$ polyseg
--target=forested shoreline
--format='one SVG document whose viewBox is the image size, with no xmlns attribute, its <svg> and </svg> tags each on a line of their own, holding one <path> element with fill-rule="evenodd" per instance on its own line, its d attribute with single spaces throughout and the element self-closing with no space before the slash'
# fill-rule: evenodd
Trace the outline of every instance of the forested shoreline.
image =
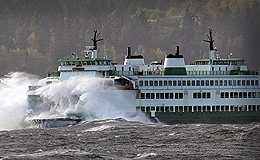
<svg viewBox="0 0 260 160">
<path fill-rule="evenodd" d="M 259 57 L 260 45 L 260 1 L 258 0 L 139 0 L 36 0 L 0 0 L 0 75 L 2 76 L 8 72 L 17 71 L 22 71 L 43 76 L 49 71 L 56 70 L 58 64 L 57 60 L 64 57 L 70 57 L 72 52 L 76 52 L 78 56 L 83 56 L 83 51 L 86 45 L 92 45 L 91 39 L 96 28 L 101 33 L 100 37 L 105 39 L 99 43 L 99 52 L 101 57 L 107 57 L 113 59 L 118 63 L 122 63 L 128 46 L 131 46 L 134 54 L 141 54 L 145 57 L 146 63 L 155 60 L 159 61 L 163 59 L 166 54 L 175 53 L 175 46 L 179 44 L 181 53 L 185 58 L 186 64 L 192 63 L 194 59 L 203 58 L 207 58 L 209 46 L 202 40 L 207 38 L 205 34 L 208 32 L 208 27 L 212 27 L 216 46 L 222 57 L 227 57 L 231 51 L 235 57 L 245 58 L 249 61 L 248 66 L 252 69 L 260 69 Z"/>
</svg>

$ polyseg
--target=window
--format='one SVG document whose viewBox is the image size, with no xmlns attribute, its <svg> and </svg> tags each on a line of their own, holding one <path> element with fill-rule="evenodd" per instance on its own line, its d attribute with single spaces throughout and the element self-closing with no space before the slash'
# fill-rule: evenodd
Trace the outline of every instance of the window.
<svg viewBox="0 0 260 160">
<path fill-rule="evenodd" d="M 258 80 L 255 80 L 255 85 L 258 86 Z"/>
<path fill-rule="evenodd" d="M 229 93 L 227 92 L 225 92 L 225 98 L 229 98 Z"/>
<path fill-rule="evenodd" d="M 239 98 L 243 98 L 243 93 L 241 92 L 239 92 Z"/>
<path fill-rule="evenodd" d="M 172 86 L 172 81 L 168 81 L 168 85 L 171 86 Z"/>
<path fill-rule="evenodd" d="M 247 86 L 250 86 L 250 80 L 247 80 Z"/>
<path fill-rule="evenodd" d="M 186 86 L 186 81 L 184 79 L 182 82 L 182 86 Z"/>
<path fill-rule="evenodd" d="M 206 92 L 203 92 L 202 94 L 202 98 L 205 99 L 206 97 Z"/>
<path fill-rule="evenodd" d="M 178 86 L 181 86 L 181 81 L 178 81 Z"/>
<path fill-rule="evenodd" d="M 224 92 L 221 92 L 221 98 L 224 98 Z"/>
<path fill-rule="evenodd" d="M 233 80 L 233 86 L 236 86 L 236 80 Z"/>
<path fill-rule="evenodd" d="M 160 99 L 164 99 L 164 93 L 160 93 Z"/>
<path fill-rule="evenodd" d="M 247 92 L 243 92 L 243 98 L 247 98 Z"/>
<path fill-rule="evenodd" d="M 252 96 L 251 92 L 248 92 L 248 98 L 252 98 Z"/>
<path fill-rule="evenodd" d="M 145 86 L 148 86 L 148 81 L 145 81 Z"/>
<path fill-rule="evenodd" d="M 200 100 L 201 96 L 201 93 L 198 93 L 198 97 Z"/>
<path fill-rule="evenodd" d="M 151 111 L 155 111 L 155 107 L 153 106 L 151 106 Z"/>
<path fill-rule="evenodd" d="M 206 80 L 206 86 L 209 86 L 209 80 Z"/>
<path fill-rule="evenodd" d="M 153 81 L 149 81 L 150 84 L 148 85 L 153 86 Z"/>
<path fill-rule="evenodd" d="M 190 86 L 191 84 L 189 79 L 187 82 L 187 86 Z"/>
<path fill-rule="evenodd" d="M 234 93 L 232 92 L 230 92 L 230 98 L 234 98 Z"/>
<path fill-rule="evenodd" d="M 214 81 L 212 80 L 210 80 L 210 86 L 214 86 Z"/>
<path fill-rule="evenodd" d="M 207 106 L 207 110 L 208 112 L 211 111 L 211 107 L 209 106 Z"/>
<path fill-rule="evenodd" d="M 234 92 L 234 98 L 238 98 L 238 92 Z"/>
<path fill-rule="evenodd" d="M 151 93 L 151 99 L 154 99 L 155 98 L 155 94 L 153 93 Z"/>
<path fill-rule="evenodd" d="M 195 80 L 192 80 L 192 86 L 195 86 Z"/>
<path fill-rule="evenodd" d="M 139 81 L 139 86 L 143 86 L 143 81 Z"/>
<path fill-rule="evenodd" d="M 158 81 L 154 81 L 154 86 L 158 86 Z"/>
<path fill-rule="evenodd" d="M 193 98 L 196 99 L 198 98 L 198 93 L 194 92 L 196 93 L 193 93 Z"/>
<path fill-rule="evenodd" d="M 237 83 L 238 86 L 241 86 L 241 80 L 238 80 Z"/>
<path fill-rule="evenodd" d="M 196 86 L 200 86 L 200 81 L 198 80 L 196 80 Z"/>
<path fill-rule="evenodd" d="M 170 99 L 173 99 L 173 93 L 170 93 Z"/>
<path fill-rule="evenodd" d="M 229 82 L 229 86 L 232 86 L 232 80 L 227 81 Z"/>
<path fill-rule="evenodd" d="M 254 86 L 254 80 L 251 80 L 251 85 Z"/>
<path fill-rule="evenodd" d="M 164 86 L 167 86 L 167 81 L 164 81 Z"/>
<path fill-rule="evenodd" d="M 245 86 L 245 80 L 242 80 L 242 86 Z"/>
<path fill-rule="evenodd" d="M 162 81 L 159 81 L 159 86 L 162 86 Z"/>
<path fill-rule="evenodd" d="M 141 99 L 145 99 L 145 93 L 141 93 Z"/>
<path fill-rule="evenodd" d="M 194 106 L 194 112 L 198 112 L 198 107 L 196 106 Z"/>
<path fill-rule="evenodd" d="M 175 93 L 175 99 L 179 99 L 179 94 L 177 93 Z"/>
<path fill-rule="evenodd" d="M 201 86 L 204 86 L 204 80 L 201 80 Z"/>
<path fill-rule="evenodd" d="M 156 93 L 156 99 L 160 99 L 160 94 L 158 93 Z"/>
<path fill-rule="evenodd" d="M 220 106 L 216 106 L 216 111 L 220 111 Z"/>
<path fill-rule="evenodd" d="M 210 96 L 210 92 L 207 92 L 207 97 L 208 99 L 212 96 Z"/>
<path fill-rule="evenodd" d="M 169 99 L 169 93 L 165 93 L 165 99 Z"/>
<path fill-rule="evenodd" d="M 227 80 L 224 80 L 224 86 L 227 86 Z"/>
<path fill-rule="evenodd" d="M 179 93 L 179 99 L 183 99 L 183 93 Z"/>
<path fill-rule="evenodd" d="M 219 82 L 219 86 L 223 86 L 223 80 L 220 80 Z"/>
<path fill-rule="evenodd" d="M 173 86 L 176 86 L 176 81 L 173 81 Z"/>
<path fill-rule="evenodd" d="M 215 86 L 218 86 L 218 80 L 215 80 Z"/>
<path fill-rule="evenodd" d="M 146 99 L 150 99 L 150 93 L 146 93 Z"/>
<path fill-rule="evenodd" d="M 229 106 L 225 106 L 225 111 L 229 111 Z"/>
</svg>

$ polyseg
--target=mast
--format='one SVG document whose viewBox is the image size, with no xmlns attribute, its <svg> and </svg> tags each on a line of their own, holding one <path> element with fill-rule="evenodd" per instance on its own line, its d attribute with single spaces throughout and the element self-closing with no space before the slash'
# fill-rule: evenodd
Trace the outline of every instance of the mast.
<svg viewBox="0 0 260 160">
<path fill-rule="evenodd" d="M 94 48 L 93 49 L 93 50 L 97 50 L 97 42 L 104 40 L 102 39 L 96 39 L 100 36 L 100 32 L 97 36 L 97 30 L 95 30 L 94 33 L 94 37 L 92 39 Z"/>
<path fill-rule="evenodd" d="M 212 30 L 209 26 L 209 34 L 206 34 L 208 38 L 208 40 L 202 40 L 209 43 L 210 43 L 210 50 L 214 50 L 213 45 L 214 39 L 213 41 L 212 34 Z"/>
</svg>

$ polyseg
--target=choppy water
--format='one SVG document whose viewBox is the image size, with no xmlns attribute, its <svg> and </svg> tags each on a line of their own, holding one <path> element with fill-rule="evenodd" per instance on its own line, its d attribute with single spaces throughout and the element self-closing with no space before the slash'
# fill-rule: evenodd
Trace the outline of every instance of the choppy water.
<svg viewBox="0 0 260 160">
<path fill-rule="evenodd" d="M 173 125 L 151 124 L 146 124 L 139 122 L 127 121 L 123 119 L 108 119 L 104 120 L 98 120 L 82 122 L 77 125 L 65 127 L 53 128 L 36 128 L 6 131 L 0 131 L 0 159 L 121 159 L 198 159 L 259 159 L 260 155 L 260 123 L 227 125 L 197 124 L 183 124 Z"/>
</svg>

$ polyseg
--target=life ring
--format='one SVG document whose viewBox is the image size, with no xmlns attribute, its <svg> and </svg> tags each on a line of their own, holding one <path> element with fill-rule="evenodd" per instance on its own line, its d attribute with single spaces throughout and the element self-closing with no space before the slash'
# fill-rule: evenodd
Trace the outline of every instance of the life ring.
<svg viewBox="0 0 260 160">
<path fill-rule="evenodd" d="M 155 70 L 154 74 L 157 75 L 161 74 L 160 73 L 160 70 L 158 69 L 156 70 Z"/>
<path fill-rule="evenodd" d="M 150 74 L 148 75 L 152 75 L 153 74 L 152 71 L 147 72 Z"/>
</svg>

